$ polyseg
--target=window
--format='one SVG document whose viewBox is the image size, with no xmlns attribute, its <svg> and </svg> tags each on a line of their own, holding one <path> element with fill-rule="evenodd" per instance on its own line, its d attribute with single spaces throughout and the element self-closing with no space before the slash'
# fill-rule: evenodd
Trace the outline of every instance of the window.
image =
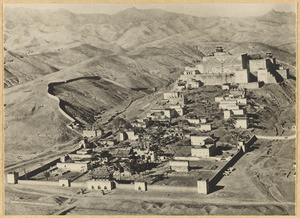
<svg viewBox="0 0 300 218">
<path fill-rule="evenodd" d="M 94 189 L 94 186 L 92 184 L 91 189 Z"/>
<path fill-rule="evenodd" d="M 107 188 L 108 187 L 104 186 L 104 189 L 107 190 Z"/>
<path fill-rule="evenodd" d="M 101 189 L 101 186 L 99 184 L 98 189 Z"/>
</svg>

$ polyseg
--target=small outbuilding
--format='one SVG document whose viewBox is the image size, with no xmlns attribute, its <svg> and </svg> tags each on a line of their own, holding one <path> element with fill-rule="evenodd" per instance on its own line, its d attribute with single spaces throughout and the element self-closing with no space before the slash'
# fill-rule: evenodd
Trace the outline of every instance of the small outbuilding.
<svg viewBox="0 0 300 218">
<path fill-rule="evenodd" d="M 111 190 L 115 188 L 115 183 L 113 181 L 105 180 L 90 180 L 88 181 L 87 182 L 87 188 L 90 190 Z"/>
<path fill-rule="evenodd" d="M 147 191 L 147 182 L 137 181 L 134 183 L 134 186 L 135 190 L 140 191 Z"/>
<path fill-rule="evenodd" d="M 62 179 L 60 180 L 59 181 L 59 186 L 64 187 L 70 187 L 71 184 L 69 179 Z"/>
<path fill-rule="evenodd" d="M 9 172 L 7 175 L 7 182 L 10 184 L 14 184 L 18 183 L 19 173 L 14 171 L 15 172 Z"/>
<path fill-rule="evenodd" d="M 208 194 L 209 192 L 209 180 L 207 179 L 199 179 L 197 182 L 197 189 L 199 194 Z"/>
</svg>

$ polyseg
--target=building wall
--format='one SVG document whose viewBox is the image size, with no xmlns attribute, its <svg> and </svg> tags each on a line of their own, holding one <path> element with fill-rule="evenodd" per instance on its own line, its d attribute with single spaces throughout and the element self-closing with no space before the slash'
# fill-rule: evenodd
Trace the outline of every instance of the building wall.
<svg viewBox="0 0 300 218">
<path fill-rule="evenodd" d="M 229 110 L 224 110 L 224 118 L 225 120 L 229 119 L 231 115 L 231 111 Z"/>
<path fill-rule="evenodd" d="M 60 169 L 71 170 L 69 171 L 80 172 L 85 172 L 89 170 L 90 168 L 90 164 L 88 163 L 57 163 L 57 167 Z"/>
<path fill-rule="evenodd" d="M 263 69 L 265 70 L 258 70 L 258 74 L 257 75 L 258 81 L 263 81 L 265 83 L 277 83 L 275 78 L 270 72 L 269 73 L 267 69 Z"/>
<path fill-rule="evenodd" d="M 247 99 L 245 98 L 236 98 L 236 102 L 239 104 L 247 105 Z"/>
<path fill-rule="evenodd" d="M 191 148 L 191 156 L 196 157 L 210 157 L 210 152 L 208 148 Z"/>
<path fill-rule="evenodd" d="M 96 131 L 86 130 L 83 131 L 83 136 L 86 137 L 96 137 L 97 136 Z"/>
<path fill-rule="evenodd" d="M 147 182 L 135 182 L 134 185 L 134 189 L 138 191 L 147 191 Z"/>
<path fill-rule="evenodd" d="M 248 83 L 248 70 L 246 69 L 242 70 L 235 71 L 235 82 L 238 83 Z"/>
<path fill-rule="evenodd" d="M 227 107 L 225 107 L 226 109 L 231 110 L 235 110 L 239 109 L 239 106 L 237 105 L 227 105 Z"/>
<path fill-rule="evenodd" d="M 200 126 L 200 130 L 203 131 L 211 131 L 211 124 L 201 124 Z"/>
<path fill-rule="evenodd" d="M 70 187 L 70 183 L 71 185 L 70 180 L 66 179 L 62 179 L 64 180 L 59 180 L 58 185 L 62 187 Z"/>
<path fill-rule="evenodd" d="M 137 134 L 136 136 L 135 133 L 133 131 L 129 131 L 125 133 L 127 134 L 129 140 L 137 140 L 138 138 Z"/>
<path fill-rule="evenodd" d="M 215 102 L 220 102 L 225 98 L 222 96 L 217 96 L 219 97 L 215 97 Z"/>
<path fill-rule="evenodd" d="M 231 55 L 224 53 L 226 54 L 218 55 L 216 57 L 216 52 L 214 56 L 203 57 L 203 68 L 204 74 L 220 73 L 221 74 L 232 73 L 237 70 L 243 69 L 243 65 L 242 58 L 240 55 Z"/>
<path fill-rule="evenodd" d="M 198 180 L 197 183 L 197 190 L 199 194 L 208 194 L 209 192 L 209 181 L 208 179 L 206 180 Z"/>
<path fill-rule="evenodd" d="M 7 176 L 7 182 L 10 184 L 14 184 L 18 183 L 19 173 L 17 172 L 10 172 L 12 173 L 8 173 Z"/>
<path fill-rule="evenodd" d="M 176 112 L 176 116 L 183 116 L 184 114 L 184 110 L 181 105 L 170 105 L 170 109 L 174 109 Z"/>
<path fill-rule="evenodd" d="M 242 128 L 247 129 L 248 125 L 247 127 L 247 119 L 236 119 L 235 129 L 236 128 Z"/>
<path fill-rule="evenodd" d="M 191 136 L 191 145 L 195 146 L 199 145 L 203 146 L 201 145 L 205 145 L 205 144 L 204 140 L 208 137 L 204 136 Z"/>
<path fill-rule="evenodd" d="M 179 92 L 173 92 L 171 93 L 164 93 L 163 99 L 166 100 L 168 100 L 170 104 L 177 105 L 175 104 L 184 105 L 185 103 L 185 99 L 183 94 Z"/>
<path fill-rule="evenodd" d="M 259 83 L 257 82 L 252 82 L 250 83 L 245 83 L 241 84 L 242 87 L 246 89 L 258 89 L 259 87 Z"/>
<path fill-rule="evenodd" d="M 288 70 L 286 69 L 280 69 L 276 71 L 281 75 L 283 79 L 287 79 L 288 77 Z"/>
<path fill-rule="evenodd" d="M 233 109 L 235 110 L 231 110 L 234 115 L 244 115 L 245 113 L 243 112 L 246 112 L 242 109 Z"/>
<path fill-rule="evenodd" d="M 257 71 L 260 69 L 265 69 L 266 67 L 266 60 L 264 59 L 257 59 L 253 60 L 249 60 L 249 66 L 250 72 Z"/>
<path fill-rule="evenodd" d="M 187 119 L 187 121 L 191 124 L 200 124 L 200 120 L 198 119 Z"/>
<path fill-rule="evenodd" d="M 235 103 L 227 104 L 229 103 L 220 102 L 219 107 L 220 109 L 224 109 L 225 111 L 225 109 L 229 110 L 234 109 L 239 109 L 239 108 L 238 104 L 237 106 L 235 101 Z"/>
<path fill-rule="evenodd" d="M 96 180 L 89 180 L 91 181 L 87 181 L 87 188 L 90 190 L 112 190 L 112 189 L 116 187 L 114 187 L 114 183 L 112 181 Z"/>
</svg>

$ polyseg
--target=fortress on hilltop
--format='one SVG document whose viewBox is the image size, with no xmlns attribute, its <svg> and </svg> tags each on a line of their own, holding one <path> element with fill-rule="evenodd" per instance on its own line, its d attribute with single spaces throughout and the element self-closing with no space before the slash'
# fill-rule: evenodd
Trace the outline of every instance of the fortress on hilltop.
<svg viewBox="0 0 300 218">
<path fill-rule="evenodd" d="M 258 82 L 271 83 L 278 83 L 288 78 L 288 69 L 284 69 L 280 64 L 277 64 L 276 60 L 270 52 L 263 55 L 257 54 L 231 54 L 227 52 L 221 47 L 217 47 L 215 52 L 208 56 L 204 56 L 202 63 L 195 66 L 188 66 L 178 80 L 177 88 L 180 90 L 190 88 L 198 88 L 201 84 L 210 85 L 219 85 L 231 83 L 243 84 L 246 88 L 258 88 Z"/>
</svg>

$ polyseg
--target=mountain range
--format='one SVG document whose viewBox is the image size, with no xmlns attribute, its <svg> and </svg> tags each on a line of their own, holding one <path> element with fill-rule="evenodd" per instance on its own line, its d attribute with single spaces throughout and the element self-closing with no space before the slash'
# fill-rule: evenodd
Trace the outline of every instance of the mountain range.
<svg viewBox="0 0 300 218">
<path fill-rule="evenodd" d="M 78 77 L 97 76 L 101 78 L 99 82 L 91 81 L 78 81 L 58 87 L 56 94 L 69 105 L 68 112 L 80 115 L 79 111 L 85 111 L 86 117 L 80 117 L 88 122 L 98 109 L 108 109 L 113 108 L 120 104 L 127 104 L 131 96 L 140 96 L 131 89 L 135 88 L 144 88 L 163 87 L 171 83 L 183 72 L 185 66 L 201 62 L 203 56 L 211 54 L 217 46 L 221 46 L 230 53 L 259 53 L 272 52 L 281 64 L 290 69 L 290 74 L 295 75 L 296 39 L 296 14 L 292 12 L 269 11 L 264 16 L 239 18 L 233 17 L 200 17 L 154 9 L 143 10 L 135 8 L 130 8 L 112 15 L 102 14 L 76 14 L 64 9 L 58 10 L 36 10 L 24 8 L 8 8 L 4 9 L 4 76 L 5 98 L 5 135 L 6 144 L 16 151 L 19 147 L 37 149 L 36 144 L 40 144 L 42 148 L 68 139 L 72 135 L 69 130 L 65 128 L 65 121 L 59 121 L 63 118 L 56 112 L 57 105 L 47 98 L 45 94 L 48 83 L 62 81 Z M 46 134 L 50 138 L 40 139 L 39 134 Z M 46 122 L 51 128 L 45 127 Z M 62 129 L 66 132 L 63 136 Z M 112 86 L 114 91 L 109 90 Z"/>
</svg>

